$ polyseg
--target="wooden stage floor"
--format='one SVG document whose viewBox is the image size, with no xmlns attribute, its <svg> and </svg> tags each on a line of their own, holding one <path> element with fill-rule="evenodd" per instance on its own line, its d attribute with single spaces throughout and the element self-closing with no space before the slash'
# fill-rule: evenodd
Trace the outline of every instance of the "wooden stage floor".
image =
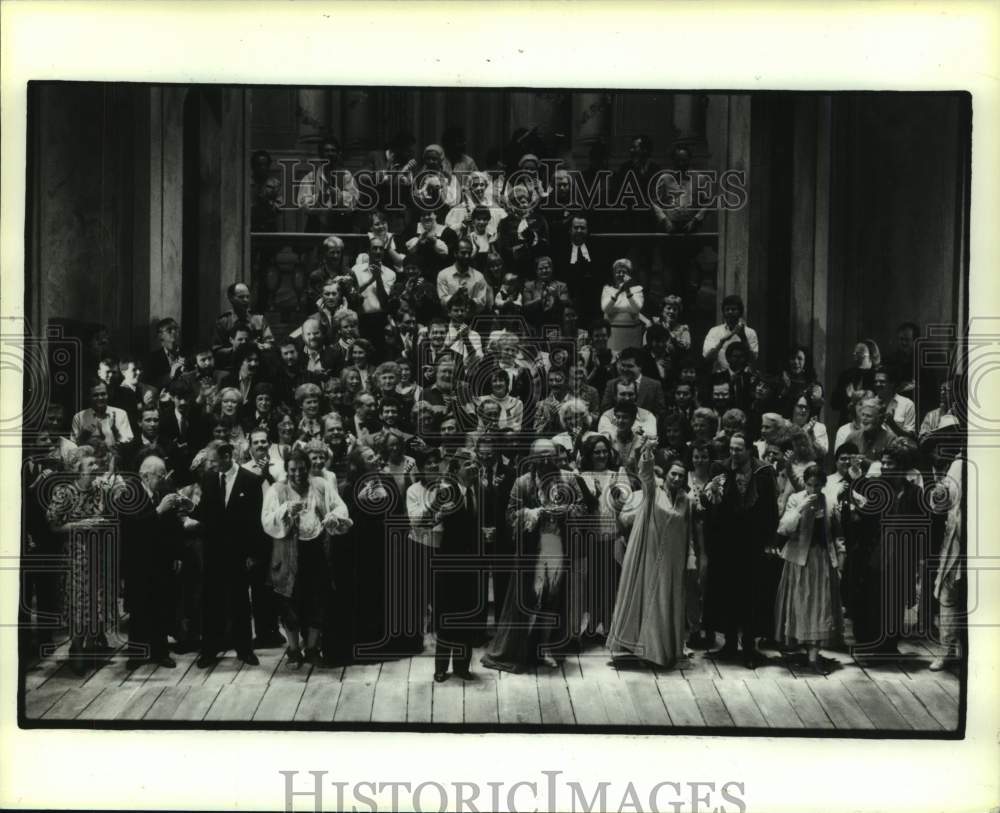
<svg viewBox="0 0 1000 813">
<path fill-rule="evenodd" d="M 480 649 L 472 659 L 476 681 L 466 682 L 452 676 L 442 684 L 433 682 L 433 639 L 428 635 L 426 653 L 406 660 L 335 668 L 287 669 L 283 649 L 259 650 L 260 666 L 246 667 L 230 652 L 210 671 L 195 667 L 196 654 L 176 655 L 176 670 L 145 665 L 129 673 L 122 658 L 113 658 L 99 669 L 78 677 L 65 662 L 65 648 L 29 668 L 25 677 L 25 719 L 84 727 L 98 721 L 154 723 L 187 721 L 210 727 L 217 722 L 260 725 L 301 722 L 341 724 L 360 729 L 366 724 L 470 725 L 481 731 L 484 726 L 643 726 L 754 730 L 771 729 L 826 732 L 954 732 L 958 727 L 959 679 L 950 672 L 932 672 L 927 668 L 938 647 L 912 641 L 900 645 L 906 657 L 890 661 L 856 661 L 844 652 L 825 651 L 841 665 L 825 678 L 784 662 L 773 651 L 767 664 L 751 672 L 738 663 L 717 662 L 696 651 L 674 671 L 615 669 L 605 648 L 594 648 L 566 658 L 558 669 L 515 675 L 487 670 L 479 665 Z"/>
</svg>

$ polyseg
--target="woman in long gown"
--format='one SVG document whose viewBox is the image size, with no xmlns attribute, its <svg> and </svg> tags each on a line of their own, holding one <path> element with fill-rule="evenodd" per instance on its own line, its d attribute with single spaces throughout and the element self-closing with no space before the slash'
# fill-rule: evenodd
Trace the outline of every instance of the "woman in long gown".
<svg viewBox="0 0 1000 813">
<path fill-rule="evenodd" d="M 580 471 L 576 477 L 594 527 L 584 538 L 585 565 L 582 575 L 582 583 L 571 598 L 570 613 L 570 625 L 571 635 L 582 631 L 584 636 L 606 636 L 609 630 L 621 571 L 624 548 L 618 541 L 617 515 L 623 501 L 619 493 L 622 489 L 626 495 L 632 493 L 627 476 L 610 467 L 613 451 L 610 443 L 605 436 L 594 433 L 582 442 Z M 586 628 L 573 622 L 577 619 L 581 620 L 585 614 L 587 618 Z"/>
<path fill-rule="evenodd" d="M 694 567 L 692 509 L 685 489 L 687 470 L 683 461 L 675 460 L 669 465 L 664 488 L 656 488 L 653 451 L 648 445 L 640 455 L 639 470 L 641 492 L 634 494 L 622 511 L 621 520 L 632 525 L 622 569 L 622 575 L 607 643 L 613 657 L 626 654 L 667 669 L 674 666 L 683 654 L 685 638 L 685 573 L 688 566 Z"/>
<path fill-rule="evenodd" d="M 806 646 L 809 668 L 819 674 L 827 674 L 819 653 L 820 646 L 838 639 L 842 626 L 837 556 L 833 523 L 836 505 L 834 496 L 823 493 L 826 476 L 821 466 L 812 463 L 804 472 L 805 489 L 794 494 L 789 498 L 778 527 L 778 533 L 789 538 L 781 550 L 784 567 L 779 583 L 776 607 L 776 638 L 787 646 Z"/>
</svg>

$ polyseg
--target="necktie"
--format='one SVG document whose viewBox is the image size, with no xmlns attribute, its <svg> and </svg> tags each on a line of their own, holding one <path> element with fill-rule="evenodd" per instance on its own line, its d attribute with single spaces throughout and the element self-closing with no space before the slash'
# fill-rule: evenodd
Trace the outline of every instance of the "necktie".
<svg viewBox="0 0 1000 813">
<path fill-rule="evenodd" d="M 221 494 L 224 506 L 226 505 L 226 478 L 225 473 L 220 473 L 219 478 L 220 484 Z"/>
<path fill-rule="evenodd" d="M 383 287 L 381 275 L 381 266 L 375 266 L 370 270 L 375 278 L 374 284 L 375 291 L 380 307 L 381 312 L 387 313 L 389 309 L 388 297 Z"/>
</svg>

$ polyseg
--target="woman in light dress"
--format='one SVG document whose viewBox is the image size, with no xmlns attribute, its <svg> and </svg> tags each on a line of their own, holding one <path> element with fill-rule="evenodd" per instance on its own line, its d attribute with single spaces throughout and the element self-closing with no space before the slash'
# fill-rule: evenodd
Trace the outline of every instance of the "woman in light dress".
<svg viewBox="0 0 1000 813">
<path fill-rule="evenodd" d="M 644 304 L 644 295 L 642 286 L 633 282 L 633 266 L 630 260 L 624 258 L 614 261 L 612 269 L 614 284 L 604 286 L 601 297 L 601 307 L 605 317 L 611 326 L 611 334 L 608 345 L 612 352 L 619 352 L 627 347 L 641 347 L 644 327 L 639 317 Z"/>
<path fill-rule="evenodd" d="M 622 568 L 622 575 L 607 643 L 613 657 L 633 658 L 665 668 L 673 667 L 683 655 L 685 639 L 685 586 L 686 570 L 695 568 L 693 545 L 693 515 L 690 500 L 686 491 L 687 467 L 677 458 L 668 464 L 664 486 L 658 487 L 655 479 L 653 449 L 647 444 L 640 456 L 638 470 L 642 490 L 632 495 L 622 510 L 620 520 L 631 527 Z"/>
</svg>

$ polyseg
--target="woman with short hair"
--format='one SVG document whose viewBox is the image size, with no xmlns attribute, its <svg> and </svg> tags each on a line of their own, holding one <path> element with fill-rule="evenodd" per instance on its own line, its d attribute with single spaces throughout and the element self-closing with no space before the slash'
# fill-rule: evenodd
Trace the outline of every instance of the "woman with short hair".
<svg viewBox="0 0 1000 813">
<path fill-rule="evenodd" d="M 614 261 L 612 268 L 613 284 L 605 285 L 601 297 L 601 307 L 605 317 L 611 326 L 611 335 L 607 346 L 614 352 L 619 352 L 628 347 L 640 347 L 642 342 L 643 324 L 639 317 L 644 304 L 644 295 L 642 286 L 633 281 L 633 265 L 630 259 L 622 258 Z"/>
<path fill-rule="evenodd" d="M 63 545 L 70 567 L 63 583 L 63 606 L 70 630 L 70 666 L 78 674 L 82 674 L 95 658 L 108 650 L 104 631 L 114 617 L 114 609 L 110 605 L 110 592 L 99 577 L 108 562 L 93 559 L 94 552 L 100 557 L 111 554 L 106 545 L 94 545 L 87 531 L 110 521 L 109 491 L 97 481 L 99 468 L 92 445 L 81 445 L 69 454 L 67 469 L 74 479 L 55 485 L 46 512 L 50 530 L 64 539 Z"/>
</svg>

